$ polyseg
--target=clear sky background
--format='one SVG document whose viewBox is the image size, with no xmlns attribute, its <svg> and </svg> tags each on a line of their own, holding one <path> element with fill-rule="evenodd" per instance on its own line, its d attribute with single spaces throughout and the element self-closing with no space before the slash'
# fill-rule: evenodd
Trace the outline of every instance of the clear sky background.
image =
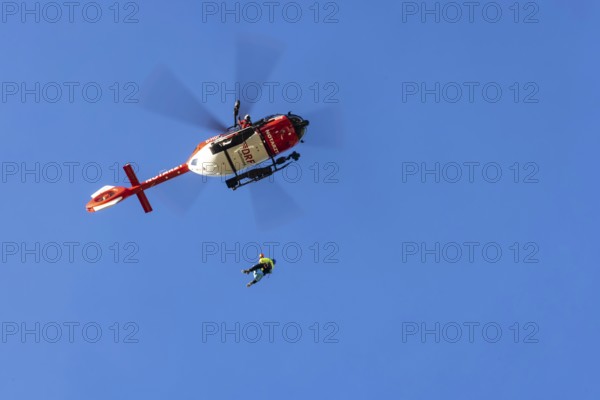
<svg viewBox="0 0 600 400">
<path fill-rule="evenodd" d="M 421 2 L 280 2 L 272 10 L 239 4 L 237 14 L 221 15 L 221 2 L 126 3 L 98 2 L 102 14 L 94 24 L 95 6 L 79 2 L 71 18 L 67 7 L 44 2 L 2 3 L 1 44 L 0 160 L 2 164 L 0 207 L 2 253 L 0 267 L 0 397 L 8 399 L 52 399 L 349 398 L 598 399 L 597 236 L 598 60 L 597 49 L 599 5 L 592 1 L 500 2 L 457 13 L 453 3 L 438 3 L 439 15 L 423 13 Z M 266 90 L 251 112 L 255 119 L 277 112 L 313 116 L 299 162 L 289 174 L 254 186 L 264 207 L 256 223 L 249 187 L 232 192 L 218 179 L 206 182 L 199 176 L 186 176 L 147 192 L 155 212 L 145 215 L 135 198 L 93 215 L 84 210 L 90 194 L 104 185 L 126 185 L 121 165 L 136 162 L 140 181 L 184 162 L 198 143 L 218 133 L 149 113 L 134 102 L 146 80 L 159 65 L 168 66 L 208 109 L 229 123 L 235 95 L 208 95 L 203 87 L 235 84 L 236 42 L 240 36 L 264 39 L 266 64 L 272 43 L 286 47 L 268 79 L 276 85 L 271 99 Z M 274 274 L 248 290 L 240 270 L 253 264 L 258 248 L 278 261 Z M 344 140 L 341 147 L 311 147 L 311 137 L 335 136 L 336 128 Z M 290 198 L 298 205 L 302 217 L 290 216 Z M 38 4 L 39 15 L 24 13 Z"/>
</svg>

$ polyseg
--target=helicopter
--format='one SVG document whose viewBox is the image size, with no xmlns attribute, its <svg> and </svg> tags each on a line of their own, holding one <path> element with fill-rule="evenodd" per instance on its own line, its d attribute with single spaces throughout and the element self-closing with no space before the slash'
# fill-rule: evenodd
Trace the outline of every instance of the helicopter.
<svg viewBox="0 0 600 400">
<path fill-rule="evenodd" d="M 96 212 L 113 206 L 131 196 L 136 195 L 145 213 L 151 212 L 152 208 L 144 191 L 190 171 L 205 176 L 233 176 L 225 181 L 228 188 L 235 190 L 248 184 L 262 180 L 285 168 L 300 158 L 300 154 L 295 151 L 288 155 L 282 155 L 301 142 L 310 121 L 291 113 L 270 115 L 253 123 L 249 115 L 239 119 L 240 100 L 236 100 L 234 107 L 234 124 L 223 133 L 212 137 L 198 144 L 186 162 L 140 183 L 131 165 L 126 163 L 123 167 L 132 187 L 112 186 L 106 185 L 91 195 L 91 199 L 86 205 L 87 212 Z"/>
</svg>

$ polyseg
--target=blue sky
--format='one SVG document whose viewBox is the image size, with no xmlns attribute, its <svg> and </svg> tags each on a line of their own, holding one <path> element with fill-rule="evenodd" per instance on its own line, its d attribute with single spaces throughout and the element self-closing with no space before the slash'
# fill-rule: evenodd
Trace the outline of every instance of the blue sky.
<svg viewBox="0 0 600 400">
<path fill-rule="evenodd" d="M 2 56 L 0 215 L 2 219 L 0 297 L 1 332 L 0 397 L 14 399 L 191 398 L 410 398 L 598 398 L 600 390 L 593 374 L 597 348 L 595 233 L 598 225 L 596 175 L 598 76 L 597 42 L 599 6 L 594 2 L 483 3 L 473 11 L 447 3 L 424 2 L 434 14 L 423 13 L 423 3 L 382 1 L 370 5 L 353 2 L 281 2 L 271 11 L 262 3 L 225 2 L 233 14 L 222 14 L 222 3 L 181 1 L 171 4 L 149 1 L 140 3 L 113 2 L 79 3 L 70 17 L 68 8 L 33 2 L 3 4 L 0 27 Z M 125 185 L 122 164 L 135 161 L 141 180 L 184 162 L 198 143 L 217 133 L 147 112 L 134 101 L 157 66 L 168 66 L 209 111 L 229 123 L 234 96 L 220 91 L 235 85 L 236 43 L 240 36 L 264 39 L 265 46 L 285 49 L 271 72 L 272 99 L 265 90 L 251 112 L 254 117 L 289 111 L 312 118 L 298 164 L 284 176 L 254 185 L 258 200 L 271 205 L 256 223 L 249 187 L 232 192 L 221 182 L 188 175 L 147 192 L 155 211 L 145 216 L 135 198 L 93 215 L 84 210 L 90 194 L 104 185 Z M 258 248 L 279 261 L 274 274 L 248 290 L 240 270 L 252 264 Z M 311 137 L 333 135 L 341 131 L 343 147 L 310 147 Z M 285 212 L 291 198 L 301 209 L 298 217 Z"/>
</svg>

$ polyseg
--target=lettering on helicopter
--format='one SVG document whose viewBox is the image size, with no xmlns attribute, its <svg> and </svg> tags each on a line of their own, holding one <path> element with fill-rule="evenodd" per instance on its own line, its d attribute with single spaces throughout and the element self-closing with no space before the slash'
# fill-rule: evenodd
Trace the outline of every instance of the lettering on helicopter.
<svg viewBox="0 0 600 400">
<path fill-rule="evenodd" d="M 161 173 L 154 177 L 147 180 L 146 183 L 154 182 L 155 181 L 181 168 L 182 167 L 181 165 L 176 167 L 175 167 Z"/>
<path fill-rule="evenodd" d="M 267 129 L 266 132 L 267 137 L 272 148 L 275 154 L 279 154 L 279 150 L 272 135 L 271 136 L 270 130 Z"/>
<path fill-rule="evenodd" d="M 247 143 L 245 141 L 240 151 L 240 153 L 242 156 L 242 161 L 244 165 L 251 164 L 255 164 L 255 161 L 253 157 L 252 152 Z"/>
</svg>

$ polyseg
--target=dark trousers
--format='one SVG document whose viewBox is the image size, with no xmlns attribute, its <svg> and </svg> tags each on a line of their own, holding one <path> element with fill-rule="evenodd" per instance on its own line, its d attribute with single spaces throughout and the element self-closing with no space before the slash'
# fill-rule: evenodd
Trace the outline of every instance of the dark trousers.
<svg viewBox="0 0 600 400">
<path fill-rule="evenodd" d="M 269 265 L 267 264 L 263 264 L 259 263 L 255 265 L 248 270 L 249 272 L 253 272 L 257 270 L 262 269 L 265 274 L 270 273 L 271 271 L 271 269 Z"/>
</svg>

